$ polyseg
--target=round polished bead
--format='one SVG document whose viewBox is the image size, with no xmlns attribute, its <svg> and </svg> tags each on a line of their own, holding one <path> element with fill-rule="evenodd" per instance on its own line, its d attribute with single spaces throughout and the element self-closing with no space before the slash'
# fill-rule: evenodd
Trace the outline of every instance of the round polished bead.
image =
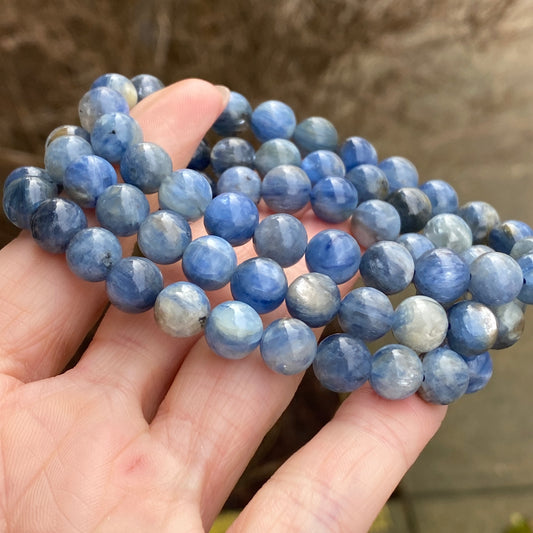
<svg viewBox="0 0 533 533">
<path fill-rule="evenodd" d="M 164 332 L 174 337 L 188 337 L 196 335 L 202 331 L 210 311 L 210 302 L 203 290 L 195 284 L 187 282 L 177 282 L 165 287 L 158 295 L 154 307 L 154 314 L 156 322 Z"/>
<path fill-rule="evenodd" d="M 332 334 L 320 342 L 313 365 L 313 370 L 316 377 L 324 387 L 335 392 L 342 393 L 352 392 L 362 386 L 368 379 L 370 375 L 372 356 L 365 344 L 360 340 L 345 334 Z"/>
<path fill-rule="evenodd" d="M 383 347 L 376 352 L 372 360 L 372 364 L 370 376 L 370 382 L 373 389 L 378 395 L 386 399 L 393 400 L 399 400 L 409 397 L 417 391 L 422 383 L 423 379 L 423 374 L 422 363 L 417 354 L 411 349 L 405 346 L 398 344 L 391 344 Z"/>
<path fill-rule="evenodd" d="M 417 295 L 408 298 L 402 301 L 395 310 L 392 323 L 392 331 L 394 336 L 398 342 L 407 346 L 417 352 L 428 352 L 440 346 L 446 337 L 448 326 L 448 321 L 446 312 L 442 306 L 435 300 L 426 296 Z"/>
<path fill-rule="evenodd" d="M 493 346 L 496 341 L 498 333 L 496 318 L 490 309 L 484 305 L 480 303 L 472 301 L 462 301 L 453 305 L 450 309 L 448 313 L 449 328 L 447 340 L 451 349 L 462 355 L 467 356 L 477 355 L 486 351 Z"/>
<path fill-rule="evenodd" d="M 371 287 L 360 287 L 351 291 L 343 298 L 339 308 L 338 317 L 339 325 L 343 331 L 359 339 L 366 341 L 371 341 L 379 339 L 390 330 L 392 323 L 394 311 L 393 307 L 389 299 L 383 292 Z"/>
<path fill-rule="evenodd" d="M 338 143 L 338 135 L 335 127 L 330 121 L 322 117 L 309 117 L 298 124 L 294 131 L 293 137 L 296 144 L 304 153 L 308 153 L 319 150 L 326 150 L 335 151 Z"/>
<path fill-rule="evenodd" d="M 406 288 L 412 281 L 414 272 L 414 262 L 411 255 L 407 249 L 402 245 L 392 241 L 381 241 L 368 248 L 361 259 L 360 268 L 360 273 L 366 285 L 380 290 L 386 294 L 392 294 L 400 292 Z"/>
<path fill-rule="evenodd" d="M 428 296 L 443 304 L 450 303 L 459 298 L 467 291 L 470 280 L 470 274 L 468 266 L 453 250 L 446 248 L 437 248 L 424 253 L 416 262 L 416 266 L 413 280 L 418 292 L 423 295 Z"/>
<path fill-rule="evenodd" d="M 93 154 L 94 152 L 92 147 L 88 141 L 81 137 L 72 135 L 70 136 L 63 136 L 59 137 L 50 143 L 46 150 L 44 160 L 46 170 L 55 183 L 62 183 L 64 174 L 67 167 L 80 156 Z"/>
<path fill-rule="evenodd" d="M 140 189 L 132 185 L 120 183 L 107 188 L 98 198 L 96 205 L 96 216 L 101 226 L 109 230 L 118 236 L 127 236 L 135 234 L 138 230 L 140 225 L 148 215 L 150 209 L 148 201 Z"/>
<path fill-rule="evenodd" d="M 232 276 L 230 281 L 230 285 L 233 298 L 246 303 L 253 308 L 260 314 L 268 313 L 279 307 L 284 301 L 288 285 L 286 277 L 282 268 L 272 259 L 258 257 L 251 258 L 243 262 L 237 267 Z"/>
<path fill-rule="evenodd" d="M 359 201 L 364 202 L 368 200 L 375 199 L 385 200 L 389 193 L 389 186 L 387 178 L 385 174 L 380 168 L 375 165 L 367 164 L 362 164 L 353 168 L 344 176 L 354 185 L 358 192 Z"/>
<path fill-rule="evenodd" d="M 339 156 L 335 152 L 327 150 L 317 150 L 310 153 L 302 160 L 301 167 L 306 173 L 311 181 L 312 184 L 314 185 L 323 178 L 328 177 L 344 177 L 346 172 L 344 164 Z"/>
<path fill-rule="evenodd" d="M 184 273 L 189 281 L 196 284 L 205 290 L 215 290 L 220 288 L 228 283 L 237 265 L 237 258 L 235 252 L 230 244 L 225 240 L 219 237 L 212 235 L 207 235 L 193 240 L 185 250 L 182 259 L 182 265 Z"/>
<path fill-rule="evenodd" d="M 263 179 L 261 191 L 263 199 L 269 208 L 275 212 L 294 213 L 298 211 L 302 208 L 309 202 L 311 190 L 311 183 L 305 172 L 299 167 L 292 165 L 281 165 L 269 171 Z"/>
<path fill-rule="evenodd" d="M 391 192 L 402 187 L 417 187 L 419 178 L 417 170 L 411 161 L 401 156 L 393 156 L 381 161 L 378 165 L 381 170 L 385 173 L 389 184 L 389 191 Z"/>
<path fill-rule="evenodd" d="M 508 255 L 498 252 L 490 252 L 483 254 L 470 264 L 470 281 L 469 290 L 475 300 L 489 306 L 500 305 L 510 302 L 516 298 L 520 292 L 523 286 L 523 276 L 522 271 L 517 262 Z"/>
<path fill-rule="evenodd" d="M 187 221 L 180 215 L 168 210 L 160 210 L 147 216 L 140 226 L 138 232 L 138 244 L 140 249 L 144 256 L 156 263 L 163 264 L 171 264 L 176 262 L 182 257 L 185 250 L 191 241 L 191 229 Z"/>
<path fill-rule="evenodd" d="M 164 88 L 163 82 L 156 77 L 152 75 L 148 74 L 141 74 L 134 76 L 131 80 L 136 89 L 138 97 L 139 102 L 151 94 L 160 90 Z"/>
<path fill-rule="evenodd" d="M 517 260 L 523 255 L 533 252 L 533 237 L 525 237 L 514 244 L 511 250 L 510 254 L 513 259 Z"/>
<path fill-rule="evenodd" d="M 353 136 L 346 139 L 340 148 L 339 153 L 344 163 L 347 172 L 356 166 L 364 164 L 377 165 L 378 158 L 376 150 L 372 144 L 362 137 Z"/>
<path fill-rule="evenodd" d="M 228 301 L 220 304 L 212 310 L 206 322 L 205 329 L 205 338 L 209 347 L 218 355 L 230 359 L 241 359 L 246 356 L 258 346 L 261 340 L 263 332 L 263 325 L 260 317 L 254 309 L 244 302 L 236 301 Z"/>
<path fill-rule="evenodd" d="M 66 168 L 63 181 L 64 190 L 70 198 L 84 208 L 95 208 L 98 197 L 109 187 L 117 183 L 117 175 L 115 170 L 111 164 L 105 159 L 96 155 L 87 155 L 79 157 L 75 160 Z"/>
<path fill-rule="evenodd" d="M 473 241 L 476 244 L 486 243 L 490 232 L 494 228 L 501 222 L 497 210 L 491 205 L 482 201 L 473 201 L 465 204 L 458 209 L 457 214 L 464 219 L 472 231 Z"/>
<path fill-rule="evenodd" d="M 200 219 L 204 214 L 207 207 L 212 199 L 212 190 L 208 181 L 204 175 L 199 172 L 189 169 L 181 169 L 173 172 L 162 181 L 158 194 L 159 206 L 163 209 L 168 209 L 179 214 L 189 221 L 194 221 Z"/>
<path fill-rule="evenodd" d="M 419 393 L 424 400 L 430 403 L 445 405 L 449 404 L 461 397 L 467 390 L 469 383 L 470 374 L 468 365 L 460 355 L 446 347 L 441 347 L 431 351 L 424 355 L 422 362 L 424 377 Z"/>
<path fill-rule="evenodd" d="M 246 195 L 256 204 L 260 201 L 261 195 L 261 180 L 256 171 L 248 167 L 240 166 L 236 166 L 228 169 L 222 173 L 218 180 L 216 185 L 218 194 L 229 192 L 240 193 Z"/>
<path fill-rule="evenodd" d="M 80 126 L 76 125 L 61 125 L 56 128 L 50 132 L 45 142 L 45 151 L 51 142 L 56 139 L 62 136 L 77 136 L 82 138 L 88 142 L 91 142 L 91 136 L 89 132 L 88 132 Z"/>
<path fill-rule="evenodd" d="M 108 230 L 98 227 L 84 229 L 75 234 L 70 241 L 66 251 L 66 257 L 67 263 L 71 271 L 79 277 L 87 281 L 95 282 L 105 280 L 113 266 L 122 258 L 122 248 L 116 236 Z"/>
<path fill-rule="evenodd" d="M 334 223 L 339 223 L 349 219 L 357 206 L 358 199 L 356 189 L 349 181 L 344 178 L 338 177 L 327 177 L 316 183 L 311 191 L 310 198 L 312 208 L 317 217 L 327 222 Z"/>
<path fill-rule="evenodd" d="M 449 248 L 458 253 L 462 252 L 472 245 L 472 233 L 469 226 L 463 219 L 456 215 L 448 213 L 442 213 L 431 218 L 423 229 L 422 233 L 438 247 Z"/>
<path fill-rule="evenodd" d="M 220 194 L 213 199 L 206 208 L 204 215 L 204 226 L 209 234 L 216 235 L 225 239 L 233 246 L 238 246 L 243 244 L 250 240 L 254 234 L 255 229 L 259 221 L 259 215 L 257 207 L 251 199 L 243 194 L 230 192 Z"/>
<path fill-rule="evenodd" d="M 492 377 L 493 371 L 493 363 L 489 352 L 485 352 L 476 356 L 468 357 L 463 357 L 463 359 L 467 364 L 469 371 L 469 382 L 465 394 L 470 394 L 478 391 L 485 387 Z"/>
<path fill-rule="evenodd" d="M 443 213 L 456 213 L 458 209 L 458 196 L 454 188 L 446 182 L 442 180 L 430 180 L 420 185 L 420 190 L 424 192 L 430 200 L 432 207 L 432 216 Z"/>
<path fill-rule="evenodd" d="M 80 100 L 78 108 L 80 122 L 82 127 L 89 132 L 92 132 L 94 124 L 99 117 L 105 114 L 114 112 L 129 113 L 129 106 L 125 98 L 119 93 L 113 89 L 106 87 L 97 87 L 86 92 Z"/>
<path fill-rule="evenodd" d="M 6 178 L 3 183 L 3 188 L 4 192 L 10 184 L 20 178 L 36 177 L 49 182 L 54 183 L 53 179 L 48 174 L 45 169 L 33 166 L 21 166 L 23 167 L 18 167 L 8 174 Z"/>
<path fill-rule="evenodd" d="M 316 272 L 312 272 L 297 277 L 290 285 L 286 294 L 286 303 L 288 311 L 290 315 L 304 322 L 311 327 L 318 327 L 326 325 L 336 314 L 340 305 L 340 292 L 335 282 L 327 275 Z"/>
<path fill-rule="evenodd" d="M 411 254 L 415 262 L 425 253 L 430 250 L 435 249 L 435 246 L 428 238 L 421 234 L 417 233 L 404 233 L 397 238 L 396 241 L 406 247 Z"/>
<path fill-rule="evenodd" d="M 358 269 L 361 261 L 361 252 L 359 246 L 353 237 L 341 230 L 330 229 L 324 230 L 315 235 L 309 242 L 305 254 L 306 264 L 310 272 L 319 272 L 327 275 L 331 278 L 338 284 L 346 282 L 354 276 Z"/>
<path fill-rule="evenodd" d="M 291 108 L 285 103 L 275 100 L 271 100 L 262 103 L 256 107 L 251 116 L 251 128 L 257 139 L 261 142 L 265 142 L 271 139 L 280 138 L 288 139 L 292 137 L 296 126 L 296 118 Z"/>
<path fill-rule="evenodd" d="M 70 241 L 78 231 L 84 229 L 87 225 L 87 220 L 83 211 L 78 205 L 69 200 L 61 198 L 53 198 L 42 201 L 31 217 L 31 232 L 34 239 L 40 247 L 49 252 L 54 253 L 60 253 L 65 251 Z"/>
<path fill-rule="evenodd" d="M 137 103 L 138 97 L 136 88 L 130 79 L 118 73 L 107 73 L 97 78 L 91 85 L 91 89 L 98 87 L 107 87 L 116 91 L 122 95 L 128 104 L 129 108 L 132 108 Z"/>
<path fill-rule="evenodd" d="M 385 201 L 377 199 L 372 199 L 361 203 L 354 211 L 351 220 L 351 233 L 362 247 L 367 248 L 379 241 L 388 240 L 393 241 L 399 236 L 401 225 L 400 215 L 394 207 Z"/>
<path fill-rule="evenodd" d="M 294 375 L 304 371 L 312 364 L 317 352 L 317 343 L 313 331 L 303 322 L 294 318 L 283 318 L 273 321 L 264 331 L 260 345 L 261 355 L 266 365 L 274 371 L 286 375 Z"/>
<path fill-rule="evenodd" d="M 489 234 L 489 245 L 496 251 L 509 254 L 515 243 L 524 238 L 527 237 L 533 236 L 533 230 L 529 225 L 524 222 L 515 220 L 508 220 L 494 227 Z"/>
<path fill-rule="evenodd" d="M 231 90 L 228 103 L 211 128 L 220 136 L 234 136 L 247 130 L 251 119 L 252 109 L 250 104 L 246 98 L 241 94 Z"/>
<path fill-rule="evenodd" d="M 529 253 L 522 256 L 518 259 L 518 263 L 522 271 L 523 279 L 523 286 L 517 298 L 522 302 L 526 304 L 533 304 L 533 253 Z"/>
<path fill-rule="evenodd" d="M 253 146 L 246 140 L 236 137 L 227 137 L 217 142 L 213 147 L 210 154 L 211 165 L 216 174 L 219 175 L 229 168 L 235 166 L 241 166 L 254 167 L 255 152 Z"/>
<path fill-rule="evenodd" d="M 112 163 L 116 163 L 120 161 L 130 146 L 143 142 L 143 134 L 138 122 L 129 115 L 122 113 L 111 113 L 101 116 L 95 123 L 91 135 L 91 143 L 96 154 L 104 158 Z"/>
<path fill-rule="evenodd" d="M 491 311 L 493 312 L 497 321 L 498 333 L 497 340 L 491 349 L 503 349 L 514 345 L 520 338 L 525 326 L 525 318 L 524 313 L 520 305 L 514 301 L 502 305 L 491 307 Z"/>
<path fill-rule="evenodd" d="M 493 251 L 493 249 L 485 245 L 480 244 L 474 245 L 461 252 L 459 255 L 464 262 L 469 266 L 480 256 Z"/>
<path fill-rule="evenodd" d="M 431 217 L 432 206 L 430 201 L 426 194 L 418 188 L 412 187 L 402 187 L 392 192 L 387 198 L 387 202 L 393 206 L 397 211 L 400 217 L 401 223 L 401 233 L 413 232 L 417 232 L 424 227 Z"/>
<path fill-rule="evenodd" d="M 198 171 L 203 171 L 209 166 L 210 162 L 210 152 L 211 150 L 206 140 L 202 139 L 196 149 L 192 157 L 187 166 L 187 168 Z"/>
<path fill-rule="evenodd" d="M 139 257 L 128 257 L 120 260 L 110 271 L 106 280 L 106 287 L 108 298 L 113 305 L 122 311 L 130 313 L 140 313 L 148 310 L 153 307 L 157 297 L 163 288 L 163 277 L 158 267 L 148 259 Z"/>
<path fill-rule="evenodd" d="M 289 165 L 300 166 L 302 161 L 300 152 L 296 145 L 287 139 L 272 139 L 262 144 L 255 154 L 255 167 L 261 176 L 265 176 L 272 169 L 280 165 Z"/>
<path fill-rule="evenodd" d="M 307 234 L 304 226 L 299 220 L 291 215 L 284 213 L 278 213 L 269 216 L 262 220 L 256 228 L 253 239 L 254 248 L 258 256 L 267 257 L 274 260 L 283 267 L 287 267 L 291 266 L 300 260 L 304 255 L 307 245 Z"/>
</svg>

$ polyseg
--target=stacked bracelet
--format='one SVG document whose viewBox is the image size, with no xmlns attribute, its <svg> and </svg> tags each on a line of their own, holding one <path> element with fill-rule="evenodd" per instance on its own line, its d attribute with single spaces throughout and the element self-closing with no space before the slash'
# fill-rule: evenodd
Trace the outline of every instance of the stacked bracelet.
<svg viewBox="0 0 533 533">
<path fill-rule="evenodd" d="M 323 386 L 340 393 L 355 390 L 368 380 L 377 394 L 388 399 L 402 399 L 418 392 L 426 401 L 445 404 L 484 387 L 493 373 L 489 350 L 509 347 L 519 339 L 524 323 L 524 305 L 533 302 L 533 231 L 526 223 L 512 220 L 501 222 L 495 208 L 484 202 L 470 202 L 460 207 L 453 187 L 438 179 L 418 185 L 418 171 L 408 159 L 392 156 L 379 162 L 375 148 L 364 138 L 351 137 L 339 144 L 335 127 L 323 117 L 312 117 L 298 123 L 290 107 L 274 99 L 252 109 L 245 97 L 233 91 L 226 108 L 213 126 L 214 134 L 223 137 L 210 148 L 204 139 L 186 169 L 173 170 L 170 156 L 159 146 L 143 141 L 143 132 L 128 112 L 136 102 L 164 86 L 153 76 L 141 75 L 130 80 L 118 74 L 107 74 L 97 79 L 78 105 L 81 126 L 60 126 L 46 139 L 45 168 L 23 167 L 14 170 L 5 180 L 3 204 L 7 219 L 20 228 L 29 229 L 38 245 L 51 253 L 65 253 L 70 270 L 87 281 L 105 281 L 110 302 L 124 312 L 139 313 L 154 308 L 155 319 L 165 333 L 181 338 L 204 332 L 208 346 L 221 357 L 242 359 L 259 346 L 263 360 L 273 370 L 290 376 L 311 366 Z M 309 204 L 318 218 L 334 225 L 350 220 L 350 233 L 330 227 L 308 240 L 306 230 L 295 215 Z M 180 262 L 187 280 L 165 286 L 159 265 Z M 135 235 L 143 257 L 124 257 L 117 237 Z M 229 284 L 234 298 L 211 309 L 206 293 Z M 330 335 L 317 345 L 313 328 L 324 326 L 336 317 L 343 333 Z M 252 239 L 257 256 L 238 264 L 234 248 Z M 260 317 L 285 303 L 290 317 L 277 320 L 264 328 Z M 288 284 L 284 270 L 304 258 L 309 271 Z M 397 341 L 371 354 L 366 344 L 391 331 Z M 366 286 L 354 289 L 342 299 L 337 285 L 352 280 L 358 271 Z M 402 291 L 414 282 L 417 292 L 394 309 L 388 296 Z M 192 240 L 189 223 L 202 218 L 208 235 Z M 84 209 L 94 209 L 100 226 L 88 228 Z M 158 193 L 160 210 L 151 213 L 146 194 Z M 257 205 L 261 200 L 274 213 L 260 221 Z M 249 140 L 249 128 L 260 144 L 257 151 Z M 117 182 L 117 167 L 125 183 Z"/>
</svg>

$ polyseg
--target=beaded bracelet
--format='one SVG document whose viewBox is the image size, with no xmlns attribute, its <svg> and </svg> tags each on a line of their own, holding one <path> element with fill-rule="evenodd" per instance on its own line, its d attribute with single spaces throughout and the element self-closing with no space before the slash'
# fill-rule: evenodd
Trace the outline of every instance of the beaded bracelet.
<svg viewBox="0 0 533 533">
<path fill-rule="evenodd" d="M 107 74 L 97 79 L 79 103 L 80 125 L 55 128 L 46 141 L 44 168 L 22 167 L 15 170 L 5 180 L 3 206 L 7 218 L 19 228 L 30 230 L 37 244 L 51 253 L 65 253 L 69 268 L 82 279 L 93 282 L 105 280 L 109 301 L 123 312 L 140 313 L 153 308 L 156 321 L 167 334 L 184 338 L 204 331 L 207 343 L 219 357 L 242 359 L 260 345 L 261 356 L 270 369 L 290 376 L 311 367 L 324 387 L 339 392 L 351 392 L 369 381 L 376 393 L 387 399 L 402 399 L 416 393 L 429 402 L 444 404 L 485 387 L 493 372 L 488 348 L 501 349 L 516 343 L 524 327 L 524 306 L 533 302 L 533 230 L 523 222 L 512 220 L 501 223 L 495 209 L 484 201 L 470 202 L 460 207 L 455 189 L 444 181 L 432 180 L 418 186 L 418 171 L 409 160 L 394 155 L 379 162 L 375 148 L 362 137 L 350 137 L 339 145 L 336 127 L 323 117 L 309 117 L 298 124 L 290 106 L 272 99 L 252 109 L 245 97 L 232 91 L 228 105 L 211 128 L 221 138 L 212 148 L 203 139 L 187 168 L 173 171 L 170 156 L 159 146 L 144 141 L 140 126 L 128 113 L 135 103 L 163 87 L 158 79 L 145 74 L 128 79 L 120 74 Z M 333 224 L 349 221 L 351 234 L 331 227 L 309 239 L 297 215 L 309 202 L 317 218 Z M 159 265 L 180 262 L 187 280 L 165 286 Z M 143 256 L 124 257 L 117 237 L 135 235 Z M 229 284 L 233 298 L 212 308 L 206 293 Z M 336 317 L 343 332 L 330 335 L 317 344 L 313 328 L 324 326 Z M 285 301 L 290 318 L 277 319 L 264 329 L 260 315 L 278 308 Z M 284 270 L 304 258 L 309 271 L 288 284 Z M 238 264 L 234 248 L 252 240 L 257 256 Z M 366 286 L 353 289 L 342 299 L 337 285 L 352 279 L 358 271 Z M 393 308 L 388 295 L 401 292 L 413 283 L 418 293 Z M 396 340 L 371 354 L 366 343 L 381 338 L 391 330 Z M 192 240 L 189 222 L 202 218 L 208 235 Z M 100 227 L 88 227 L 84 209 L 94 209 Z M 151 214 L 146 194 L 158 193 L 159 210 Z M 258 204 L 261 199 L 273 213 L 259 222 Z M 260 145 L 257 150 L 245 137 L 250 129 Z M 124 183 L 119 183 L 114 165 L 118 165 Z"/>
</svg>

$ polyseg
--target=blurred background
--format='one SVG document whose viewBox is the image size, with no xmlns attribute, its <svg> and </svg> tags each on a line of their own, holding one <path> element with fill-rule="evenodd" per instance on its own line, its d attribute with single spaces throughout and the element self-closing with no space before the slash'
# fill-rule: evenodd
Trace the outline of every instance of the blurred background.
<svg viewBox="0 0 533 533">
<path fill-rule="evenodd" d="M 415 162 L 422 180 L 447 179 L 458 191 L 461 203 L 476 199 L 496 205 L 503 219 L 521 219 L 533 226 L 532 200 L 533 140 L 533 2 L 529 0 L 232 0 L 216 2 L 205 0 L 94 0 L 86 3 L 79 0 L 0 0 L 0 174 L 3 180 L 14 167 L 33 164 L 41 167 L 45 137 L 57 125 L 77 122 L 77 102 L 96 77 L 108 71 L 130 76 L 151 72 L 167 84 L 185 77 L 200 77 L 245 94 L 253 105 L 274 97 L 291 105 L 300 119 L 320 114 L 335 123 L 341 138 L 354 134 L 369 138 L 382 158 L 400 154 Z M 533 329 L 530 324 L 519 343 L 504 352 L 494 352 L 495 375 L 487 389 L 452 406 L 443 427 L 403 481 L 374 527 L 375 531 L 417 533 L 530 531 L 528 521 L 533 515 L 533 397 Z M 269 435 L 229 501 L 228 508 L 240 509 L 274 469 L 333 415 L 340 398 L 324 391 L 311 379 L 306 379 L 287 413 Z M 18 232 L 3 219 L 0 228 L 2 246 Z"/>
</svg>

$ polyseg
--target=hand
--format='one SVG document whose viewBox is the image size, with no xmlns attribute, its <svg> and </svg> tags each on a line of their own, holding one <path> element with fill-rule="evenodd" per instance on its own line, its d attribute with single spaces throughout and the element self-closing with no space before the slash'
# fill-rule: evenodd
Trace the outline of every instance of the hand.
<svg viewBox="0 0 533 533">
<path fill-rule="evenodd" d="M 60 373 L 106 307 L 104 283 L 92 284 L 79 280 L 68 270 L 64 257 L 48 254 L 37 247 L 26 231 L 0 252 L 0 530 L 20 533 L 49 532 L 200 532 L 208 529 L 265 434 L 287 406 L 302 377 L 276 375 L 263 364 L 257 352 L 240 361 L 223 360 L 208 349 L 203 337 L 174 339 L 159 331 L 151 312 L 130 316 L 111 307 L 105 314 L 85 354 L 73 369 Z M 230 530 L 234 532 L 279 532 L 366 531 L 396 485 L 438 427 L 446 409 L 427 404 L 415 396 L 395 403 L 378 398 L 367 386 L 349 396 L 332 420 L 306 445 L 287 461 L 254 497 Z M 172 155 L 175 169 L 185 166 L 201 138 L 225 106 L 225 97 L 209 83 L 190 79 L 174 85 L 141 102 L 133 113 L 144 129 L 146 140 L 159 143 Z M 324 228 L 321 223 L 310 214 L 303 216 L 310 235 Z M 175 266 L 163 269 L 168 283 L 184 277 Z M 213 305 L 230 297 L 228 288 L 210 294 Z M 251 246 L 238 247 L 239 261 L 252 254 Z M 295 278 L 302 266 L 291 267 L 288 277 Z M 202 222 L 195 224 L 192 234 L 201 235 Z M 267 322 L 284 313 L 277 310 L 266 317 Z"/>
</svg>

